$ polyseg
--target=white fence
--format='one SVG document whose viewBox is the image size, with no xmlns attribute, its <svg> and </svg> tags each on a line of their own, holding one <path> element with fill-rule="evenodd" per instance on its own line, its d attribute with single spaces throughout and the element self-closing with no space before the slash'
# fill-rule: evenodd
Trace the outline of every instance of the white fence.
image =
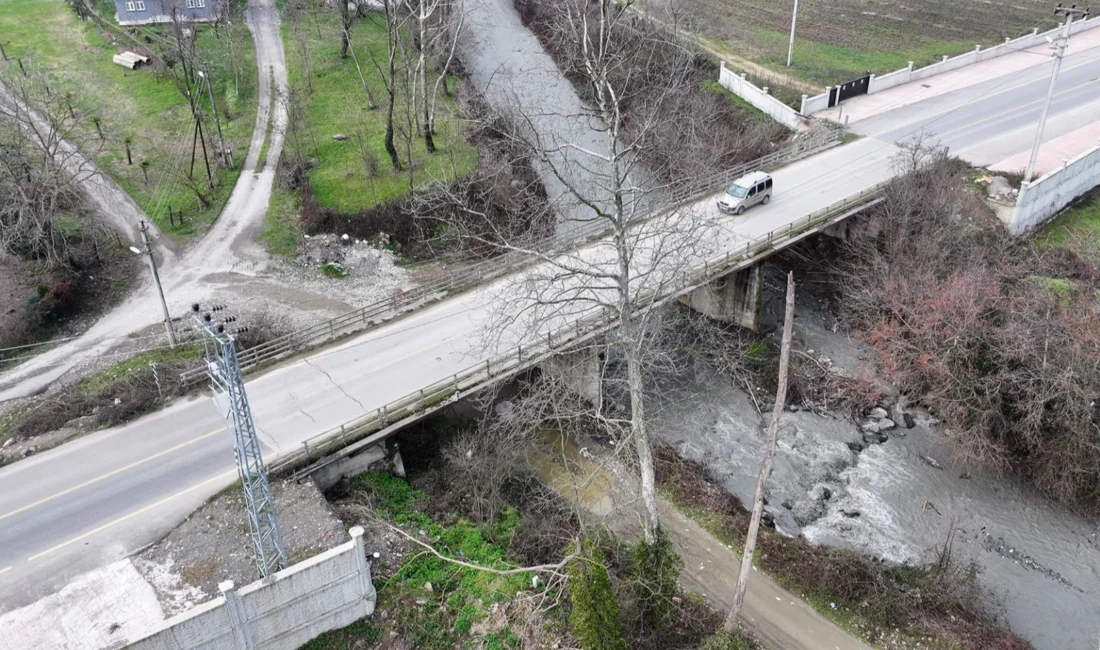
<svg viewBox="0 0 1100 650">
<path fill-rule="evenodd" d="M 374 612 L 376 592 L 371 581 L 370 566 L 365 557 L 362 527 L 353 527 L 350 532 L 353 540 L 277 573 L 269 579 L 256 582 L 236 591 L 231 582 L 223 583 L 223 596 L 166 621 L 160 628 L 127 646 L 127 650 L 294 650 L 326 631 L 342 628 Z"/>
<path fill-rule="evenodd" d="M 803 130 L 807 128 L 799 114 L 793 109 L 769 94 L 767 87 L 759 88 L 747 80 L 744 74 L 739 75 L 727 69 L 724 62 L 720 62 L 719 83 L 725 88 L 771 117 L 791 130 Z"/>
<path fill-rule="evenodd" d="M 1017 204 L 1007 228 L 1014 234 L 1021 234 L 1032 230 L 1046 222 L 1077 197 L 1081 196 L 1100 184 L 1100 145 L 1066 163 L 1060 168 L 1032 182 L 1022 184 L 1017 200 Z"/>
<path fill-rule="evenodd" d="M 983 50 L 980 45 L 976 45 L 974 50 L 954 57 L 944 56 L 941 61 L 921 68 L 914 69 L 914 63 L 910 61 L 907 67 L 884 75 L 871 75 L 867 94 L 873 94 L 890 88 L 961 68 L 975 63 L 1022 51 L 1047 43 L 1047 38 L 1056 39 L 1063 27 L 1059 27 L 1040 34 L 1036 28 L 1032 33 L 1013 39 L 1006 39 L 1004 43 Z M 811 97 L 804 97 L 800 113 L 807 116 L 827 108 L 830 89 L 826 89 L 825 93 Z M 1077 21 L 1071 25 L 1070 32 L 1073 34 L 1100 26 L 1100 16 L 1089 19 Z"/>
</svg>

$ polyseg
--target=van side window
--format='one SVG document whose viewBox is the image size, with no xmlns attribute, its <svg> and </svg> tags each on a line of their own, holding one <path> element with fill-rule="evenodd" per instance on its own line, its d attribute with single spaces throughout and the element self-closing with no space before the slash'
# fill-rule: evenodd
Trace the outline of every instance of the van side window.
<svg viewBox="0 0 1100 650">
<path fill-rule="evenodd" d="M 748 194 L 749 197 L 755 196 L 757 192 L 757 186 L 753 186 L 750 190 Z"/>
<path fill-rule="evenodd" d="M 766 183 L 762 182 L 758 184 L 757 189 L 760 193 L 764 192 L 766 188 Z"/>
<path fill-rule="evenodd" d="M 773 180 L 769 177 L 766 181 L 765 185 L 767 189 L 771 189 L 773 184 Z"/>
</svg>

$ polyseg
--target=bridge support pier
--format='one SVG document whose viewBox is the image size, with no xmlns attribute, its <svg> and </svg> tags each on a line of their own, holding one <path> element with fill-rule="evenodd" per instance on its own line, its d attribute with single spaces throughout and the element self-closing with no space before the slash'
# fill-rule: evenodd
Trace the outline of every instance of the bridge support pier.
<svg viewBox="0 0 1100 650">
<path fill-rule="evenodd" d="M 392 455 L 384 442 L 366 448 L 353 455 L 344 457 L 318 470 L 312 474 L 313 481 L 321 491 L 327 491 L 337 484 L 341 479 L 353 476 L 370 470 L 389 471 L 398 476 L 404 476 L 405 472 L 402 459 L 399 450 L 394 450 Z"/>
<path fill-rule="evenodd" d="M 542 370 L 544 374 L 560 382 L 568 389 L 592 405 L 599 405 L 602 396 L 601 371 L 601 356 L 597 350 L 591 349 L 584 349 L 558 354 L 546 360 L 542 365 Z"/>
<path fill-rule="evenodd" d="M 757 263 L 750 267 L 720 278 L 684 296 L 679 300 L 693 309 L 711 318 L 725 322 L 732 322 L 744 328 L 758 331 L 760 324 L 763 282 L 762 263 Z"/>
</svg>

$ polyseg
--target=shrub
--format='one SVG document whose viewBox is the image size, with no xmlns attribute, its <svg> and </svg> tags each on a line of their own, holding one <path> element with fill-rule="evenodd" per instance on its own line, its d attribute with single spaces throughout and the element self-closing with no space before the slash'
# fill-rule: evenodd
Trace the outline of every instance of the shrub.
<svg viewBox="0 0 1100 650">
<path fill-rule="evenodd" d="M 747 650 L 749 646 L 739 632 L 728 632 L 724 630 L 719 630 L 709 637 L 699 646 L 699 650 Z"/>
<path fill-rule="evenodd" d="M 665 624 L 673 613 L 674 605 L 673 599 L 679 593 L 678 580 L 683 567 L 683 562 L 673 548 L 672 543 L 663 529 L 657 528 L 656 538 L 652 544 L 642 540 L 633 548 L 631 556 L 631 573 L 634 581 L 632 586 L 635 600 L 642 615 L 643 623 L 652 628 L 660 627 Z"/>
<path fill-rule="evenodd" d="M 571 605 L 570 624 L 582 650 L 627 650 L 619 618 L 619 604 L 612 589 L 611 581 L 606 567 L 607 561 L 602 549 L 592 539 L 581 540 L 579 548 L 575 548 L 576 556 L 568 565 Z"/>
</svg>

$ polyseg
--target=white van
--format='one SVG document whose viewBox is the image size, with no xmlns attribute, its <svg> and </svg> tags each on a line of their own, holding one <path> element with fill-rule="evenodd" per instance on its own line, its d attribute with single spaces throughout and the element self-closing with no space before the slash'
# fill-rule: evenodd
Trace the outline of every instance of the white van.
<svg viewBox="0 0 1100 650">
<path fill-rule="evenodd" d="M 756 171 L 737 179 L 723 194 L 718 200 L 717 204 L 720 211 L 741 215 L 749 208 L 757 204 L 766 204 L 770 202 L 773 182 L 771 177 L 767 173 Z"/>
</svg>

